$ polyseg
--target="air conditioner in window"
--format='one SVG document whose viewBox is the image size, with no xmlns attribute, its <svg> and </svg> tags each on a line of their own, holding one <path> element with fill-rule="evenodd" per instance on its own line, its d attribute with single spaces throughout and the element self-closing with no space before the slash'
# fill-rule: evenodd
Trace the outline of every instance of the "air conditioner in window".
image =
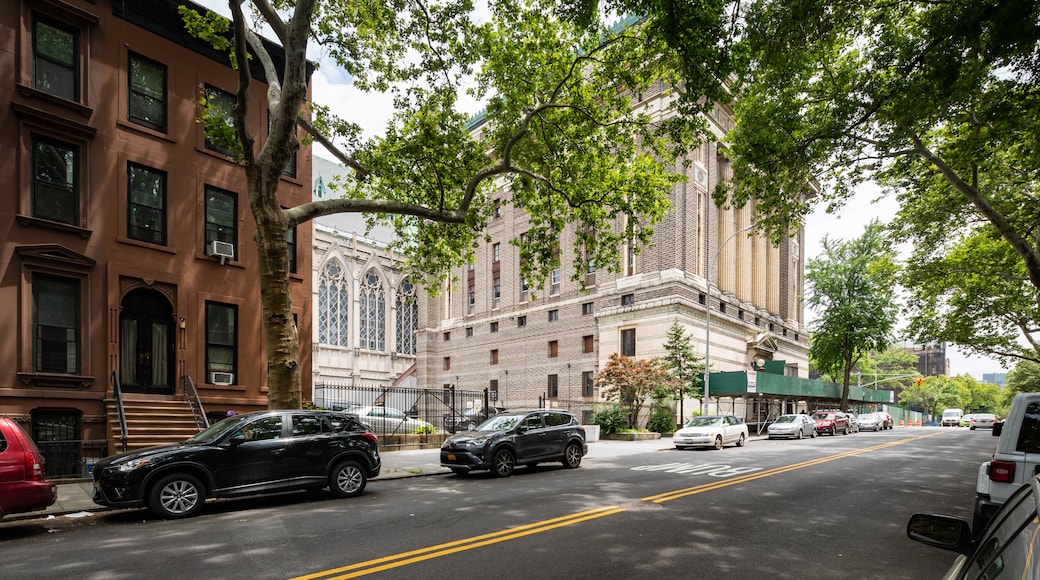
<svg viewBox="0 0 1040 580">
<path fill-rule="evenodd" d="M 226 259 L 233 258 L 235 249 L 234 244 L 220 241 L 212 241 L 209 250 L 209 255 L 221 258 L 221 264 L 223 265 Z"/>
<path fill-rule="evenodd" d="M 234 374 L 229 372 L 211 372 L 211 378 L 210 383 L 216 385 L 229 385 L 233 384 L 234 380 Z"/>
</svg>

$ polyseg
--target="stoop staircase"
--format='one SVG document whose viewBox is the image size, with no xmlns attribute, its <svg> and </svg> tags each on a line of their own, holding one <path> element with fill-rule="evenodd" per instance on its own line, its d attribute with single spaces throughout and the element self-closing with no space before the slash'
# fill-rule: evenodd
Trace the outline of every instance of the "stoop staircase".
<svg viewBox="0 0 1040 580">
<path fill-rule="evenodd" d="M 168 398 L 150 397 L 143 395 L 124 395 L 123 403 L 126 417 L 127 431 L 127 450 L 130 451 L 150 446 L 180 442 L 200 432 L 188 401 Z M 117 406 L 115 399 L 106 399 L 108 426 L 109 424 L 112 444 L 111 453 L 121 453 L 121 430 Z"/>
</svg>

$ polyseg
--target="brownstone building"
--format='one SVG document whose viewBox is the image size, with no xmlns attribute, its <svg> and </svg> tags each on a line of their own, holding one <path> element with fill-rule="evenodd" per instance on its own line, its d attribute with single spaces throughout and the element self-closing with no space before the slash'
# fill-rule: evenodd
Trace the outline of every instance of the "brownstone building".
<svg viewBox="0 0 1040 580">
<path fill-rule="evenodd" d="M 120 429 L 112 400 L 117 376 L 127 403 L 128 435 L 139 444 L 179 438 L 196 427 L 183 388 L 193 384 L 207 413 L 266 407 L 266 354 L 260 315 L 258 263 L 243 170 L 224 150 L 207 140 L 197 105 L 201 94 L 230 114 L 238 81 L 225 56 L 186 34 L 176 7 L 184 0 L 11 0 L 0 4 L 0 25 L 10 33 L 0 36 L 0 188 L 0 304 L 0 329 L 0 414 L 18 418 L 48 453 L 48 472 L 59 475 L 87 457 L 116 452 Z M 311 230 L 302 228 L 293 235 L 293 302 L 299 324 L 305 400 L 310 395 Z M 286 206 L 310 201 L 310 160 L 307 148 L 285 170 L 280 192 Z M 256 67 L 249 114 L 254 133 L 261 136 L 267 125 L 266 79 Z"/>
</svg>

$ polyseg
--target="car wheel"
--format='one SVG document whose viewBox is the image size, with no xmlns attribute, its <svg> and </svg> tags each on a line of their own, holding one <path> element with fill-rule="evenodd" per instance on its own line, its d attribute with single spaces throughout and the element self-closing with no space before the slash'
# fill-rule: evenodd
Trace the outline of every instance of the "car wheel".
<svg viewBox="0 0 1040 580">
<path fill-rule="evenodd" d="M 572 469 L 579 467 L 582 459 L 582 451 L 580 446 L 572 443 L 565 448 L 562 464 L 567 468 Z"/>
<path fill-rule="evenodd" d="M 811 438 L 815 438 L 817 437 L 817 433 L 815 429 L 813 429 L 810 436 Z"/>
<path fill-rule="evenodd" d="M 800 429 L 799 429 L 795 438 L 800 440 L 803 436 L 802 430 Z"/>
<path fill-rule="evenodd" d="M 469 472 L 468 470 L 461 468 L 451 468 L 451 470 L 455 475 L 460 476 L 466 476 Z"/>
<path fill-rule="evenodd" d="M 675 446 L 677 450 L 686 450 L 687 448 L 688 447 L 684 446 L 677 445 Z"/>
<path fill-rule="evenodd" d="M 742 447 L 744 446 L 746 442 L 746 438 L 744 434 L 742 434 L 744 433 L 740 434 L 736 444 L 737 447 Z"/>
<path fill-rule="evenodd" d="M 723 449 L 723 440 L 721 435 L 718 435 L 715 440 L 714 447 L 717 451 Z"/>
<path fill-rule="evenodd" d="M 198 478 L 188 474 L 173 474 L 163 478 L 152 487 L 149 494 L 149 509 L 157 515 L 167 519 L 172 519 L 190 517 L 196 515 L 203 507 L 205 500 L 205 490 Z"/>
<path fill-rule="evenodd" d="M 970 429 L 968 430 L 973 430 L 977 429 L 973 426 L 968 428 Z"/>
<path fill-rule="evenodd" d="M 495 452 L 493 459 L 491 471 L 495 477 L 508 477 L 512 475 L 515 467 L 515 456 L 509 449 L 502 449 Z"/>
<path fill-rule="evenodd" d="M 474 430 L 476 426 L 476 424 L 472 422 L 468 422 L 463 426 L 463 430 L 470 431 L 470 430 Z"/>
<path fill-rule="evenodd" d="M 330 489 L 335 496 L 343 498 L 355 497 L 363 493 L 367 483 L 367 476 L 365 472 L 357 462 L 351 461 L 347 461 L 337 465 L 330 474 L 328 481 Z"/>
</svg>

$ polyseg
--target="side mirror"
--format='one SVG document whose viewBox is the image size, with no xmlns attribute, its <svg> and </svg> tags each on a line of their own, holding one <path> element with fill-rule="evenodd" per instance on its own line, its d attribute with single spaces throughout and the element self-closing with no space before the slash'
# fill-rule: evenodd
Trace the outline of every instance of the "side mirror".
<svg viewBox="0 0 1040 580">
<path fill-rule="evenodd" d="M 908 522 L 906 531 L 909 538 L 927 545 L 964 554 L 970 554 L 974 546 L 973 538 L 969 523 L 962 519 L 944 515 L 926 514 L 917 513 L 911 516 Z"/>
<path fill-rule="evenodd" d="M 237 446 L 247 441 L 247 438 L 243 435 L 239 433 L 235 433 L 229 440 L 229 444 L 233 447 Z"/>
<path fill-rule="evenodd" d="M 999 437 L 1002 431 L 1004 424 L 1003 422 L 994 423 L 992 430 L 992 436 Z"/>
</svg>

